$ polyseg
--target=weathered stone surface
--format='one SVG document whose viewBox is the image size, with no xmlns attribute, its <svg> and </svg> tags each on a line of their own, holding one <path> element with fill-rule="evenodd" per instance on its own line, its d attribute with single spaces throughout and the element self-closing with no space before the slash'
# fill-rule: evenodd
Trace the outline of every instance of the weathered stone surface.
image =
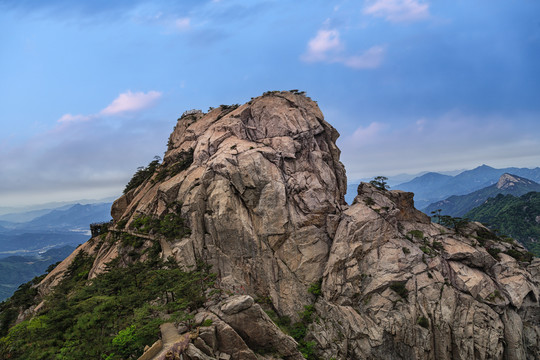
<svg viewBox="0 0 540 360">
<path fill-rule="evenodd" d="M 252 297 L 248 295 L 240 295 L 242 296 L 237 296 L 229 298 L 221 307 L 222 312 L 228 315 L 232 315 L 249 308 L 255 303 Z"/>
<path fill-rule="evenodd" d="M 238 303 L 251 303 L 250 307 L 243 307 L 240 311 L 228 312 L 223 310 L 225 306 L 221 306 L 221 312 L 218 307 L 213 308 L 217 315 L 233 328 L 242 338 L 251 349 L 260 350 L 272 353 L 277 353 L 286 358 L 292 360 L 302 360 L 303 356 L 297 349 L 298 344 L 293 339 L 282 332 L 272 321 L 269 317 L 258 304 L 253 304 L 253 301 L 249 302 L 245 301 L 245 296 L 236 296 L 226 301 L 224 305 Z"/>
<path fill-rule="evenodd" d="M 211 360 L 216 358 L 209 356 L 201 351 L 200 349 L 193 344 L 189 344 L 187 348 L 184 352 L 185 358 L 187 358 L 187 360 Z"/>
<path fill-rule="evenodd" d="M 222 320 L 217 319 L 214 322 L 216 328 L 218 347 L 220 351 L 231 355 L 232 360 L 239 360 L 246 359 L 255 360 L 256 358 L 255 354 L 251 351 L 242 338 L 236 333 L 234 329 Z"/>
<path fill-rule="evenodd" d="M 325 354 L 342 359 L 471 359 L 534 358 L 539 356 L 537 330 L 539 325 L 538 318 L 528 314 L 533 308 L 538 312 L 538 278 L 535 279 L 510 256 L 500 254 L 500 261 L 495 260 L 482 246 L 474 246 L 476 240 L 466 234 L 457 234 L 436 224 L 427 223 L 407 201 L 397 201 L 403 195 L 388 191 L 381 191 L 368 184 L 362 184 L 354 204 L 344 212 L 333 242 L 323 281 L 323 298 L 317 302 L 317 309 L 323 320 L 311 331 Z M 535 324 L 529 328 L 523 324 L 519 311 Z M 505 307 L 510 303 L 517 308 L 518 312 Z"/>
<path fill-rule="evenodd" d="M 216 351 L 217 349 L 217 345 L 216 330 L 215 326 L 210 326 L 208 327 L 201 327 L 199 331 L 199 336 L 205 343 L 208 346 L 213 350 L 211 351 Z"/>
<path fill-rule="evenodd" d="M 194 345 L 206 355 L 211 356 L 215 355 L 213 354 L 214 352 L 212 348 L 206 344 L 202 338 L 198 337 L 193 342 Z"/>
</svg>

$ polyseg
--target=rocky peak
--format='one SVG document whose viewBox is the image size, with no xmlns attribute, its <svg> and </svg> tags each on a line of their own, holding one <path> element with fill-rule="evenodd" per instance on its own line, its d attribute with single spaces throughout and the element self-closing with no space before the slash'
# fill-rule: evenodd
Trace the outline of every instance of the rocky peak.
<svg viewBox="0 0 540 360">
<path fill-rule="evenodd" d="M 497 190 L 498 189 L 505 190 L 514 187 L 518 184 L 525 185 L 530 185 L 535 183 L 533 181 L 517 176 L 506 173 L 502 175 L 501 176 L 496 185 Z"/>
<path fill-rule="evenodd" d="M 112 208 L 113 220 L 126 222 L 127 229 L 142 215 L 159 218 L 170 212 L 172 204 L 181 204 L 180 211 L 191 229 L 191 236 L 172 241 L 170 254 L 185 266 L 193 265 L 198 259 L 208 262 L 218 273 L 222 286 L 238 293 L 247 293 L 270 297 L 278 310 L 294 317 L 310 299 L 305 296 L 307 287 L 321 277 L 340 213 L 345 204 L 346 179 L 344 168 L 339 159 L 340 152 L 335 143 L 339 135 L 335 129 L 326 122 L 316 103 L 305 96 L 289 92 L 271 92 L 240 106 L 221 106 L 207 113 L 190 114 L 180 118 L 169 140 L 169 146 L 162 165 L 153 178 L 116 201 Z M 95 274 L 104 268 L 102 263 L 96 263 Z"/>
</svg>

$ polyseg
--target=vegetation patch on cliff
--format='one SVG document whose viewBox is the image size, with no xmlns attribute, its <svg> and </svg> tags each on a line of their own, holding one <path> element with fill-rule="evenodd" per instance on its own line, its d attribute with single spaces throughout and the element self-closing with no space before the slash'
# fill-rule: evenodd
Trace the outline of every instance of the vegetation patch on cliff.
<svg viewBox="0 0 540 360">
<path fill-rule="evenodd" d="M 152 176 L 158 167 L 162 159 L 158 156 L 155 156 L 153 161 L 152 161 L 145 167 L 139 167 L 126 186 L 123 192 L 125 194 L 131 190 L 136 188 L 142 184 Z"/>
<path fill-rule="evenodd" d="M 67 275 L 47 298 L 44 309 L 31 319 L 13 326 L 15 318 L 7 319 L 3 316 L 7 310 L 18 313 L 19 307 L 30 306 L 35 295 L 30 284 L 24 287 L 24 294 L 18 294 L 24 301 L 13 298 L 2 306 L 2 320 L 0 344 L 0 359 L 101 359 L 114 360 L 138 358 L 143 352 L 144 346 L 152 344 L 158 337 L 159 328 L 164 314 L 177 321 L 190 320 L 189 312 L 201 306 L 206 299 L 205 292 L 213 283 L 215 276 L 209 272 L 209 267 L 201 263 L 193 271 L 187 272 L 181 270 L 175 262 L 163 262 L 155 258 L 146 262 L 137 262 L 121 268 L 114 261 L 109 264 L 108 271 L 89 281 L 88 274 L 94 259 L 81 251 L 69 267 Z"/>
</svg>

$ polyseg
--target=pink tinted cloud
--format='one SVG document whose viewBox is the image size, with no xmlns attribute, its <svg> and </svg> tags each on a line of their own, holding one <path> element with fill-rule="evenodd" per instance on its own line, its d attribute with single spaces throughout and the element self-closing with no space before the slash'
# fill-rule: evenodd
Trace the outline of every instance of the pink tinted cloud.
<svg viewBox="0 0 540 360">
<path fill-rule="evenodd" d="M 157 91 L 150 91 L 146 93 L 142 92 L 138 92 L 134 93 L 128 90 L 128 91 L 119 95 L 114 101 L 99 113 L 105 115 L 118 115 L 123 113 L 139 111 L 150 107 L 154 105 L 159 98 L 161 97 L 162 93 Z"/>
</svg>

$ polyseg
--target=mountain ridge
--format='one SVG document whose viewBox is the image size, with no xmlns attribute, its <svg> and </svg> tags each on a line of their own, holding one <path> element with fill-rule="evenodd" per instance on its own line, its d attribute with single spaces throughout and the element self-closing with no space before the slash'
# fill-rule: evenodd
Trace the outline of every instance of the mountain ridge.
<svg viewBox="0 0 540 360">
<path fill-rule="evenodd" d="M 532 169 L 511 167 L 499 169 L 496 169 L 484 164 L 473 169 L 464 171 L 457 175 L 453 176 L 431 177 L 428 182 L 421 176 L 405 183 L 399 184 L 393 187 L 393 188 L 405 191 L 410 191 L 415 193 L 415 202 L 418 208 L 422 209 L 437 201 L 443 200 L 453 195 L 464 195 L 496 183 L 503 173 L 509 173 L 532 180 L 536 182 L 540 182 L 540 166 Z"/>
<path fill-rule="evenodd" d="M 481 205 L 490 198 L 497 196 L 498 194 L 520 196 L 532 191 L 540 191 L 540 184 L 525 178 L 505 173 L 499 179 L 496 183 L 481 189 L 465 195 L 455 195 L 441 201 L 431 204 L 424 209 L 422 209 L 426 214 L 430 214 L 441 209 L 441 215 L 447 215 L 457 217 L 461 217 L 474 208 Z"/>
</svg>

